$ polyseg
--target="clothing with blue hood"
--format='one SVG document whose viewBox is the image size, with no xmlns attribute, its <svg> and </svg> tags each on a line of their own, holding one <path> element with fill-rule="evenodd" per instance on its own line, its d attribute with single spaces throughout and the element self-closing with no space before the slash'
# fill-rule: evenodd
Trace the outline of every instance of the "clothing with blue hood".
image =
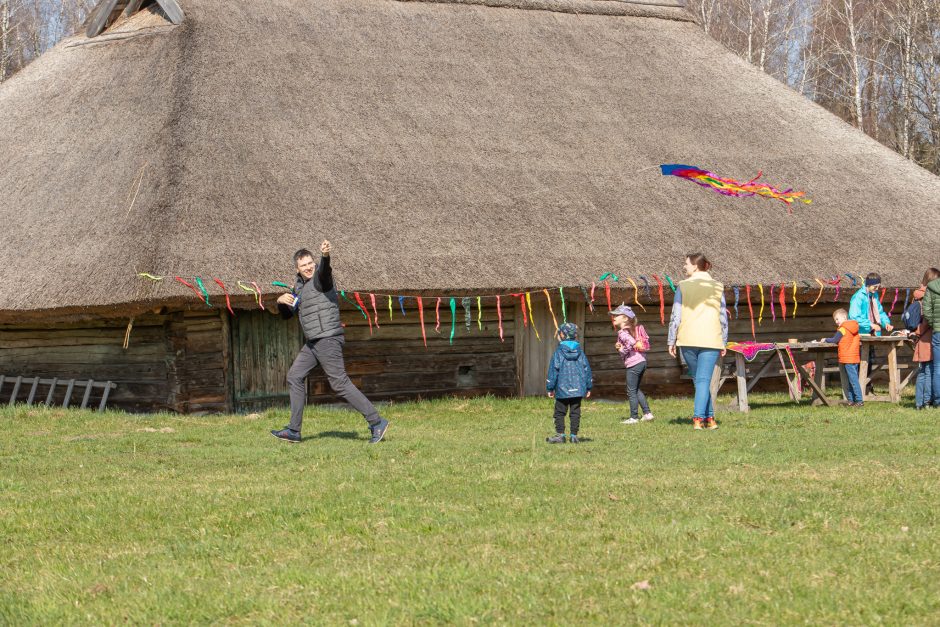
<svg viewBox="0 0 940 627">
<path fill-rule="evenodd" d="M 881 285 L 881 278 L 871 276 L 865 279 L 865 286 L 858 290 L 851 298 L 848 318 L 859 323 L 859 334 L 872 334 L 872 323 L 878 324 L 883 330 L 890 324 L 890 320 L 881 303 L 878 292 L 869 291 L 870 287 Z M 879 330 L 876 335 L 882 335 Z"/>
<path fill-rule="evenodd" d="M 556 399 L 583 398 L 592 387 L 592 374 L 590 366 L 582 348 L 577 340 L 577 326 L 571 323 L 565 323 L 559 327 L 557 334 L 561 341 L 553 356 L 548 369 L 546 388 L 548 392 L 554 392 Z"/>
</svg>

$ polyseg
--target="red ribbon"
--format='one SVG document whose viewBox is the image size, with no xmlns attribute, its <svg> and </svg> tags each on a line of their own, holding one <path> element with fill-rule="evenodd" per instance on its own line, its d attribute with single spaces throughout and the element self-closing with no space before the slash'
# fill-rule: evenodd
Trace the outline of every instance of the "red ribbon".
<svg viewBox="0 0 940 627">
<path fill-rule="evenodd" d="M 889 317 L 891 316 L 899 298 L 899 290 L 897 287 L 895 291 L 894 299 L 888 312 Z"/>
<path fill-rule="evenodd" d="M 608 309 L 608 311 L 612 311 L 611 295 L 611 291 L 609 279 L 605 279 L 604 286 L 605 284 L 605 292 Z"/>
<path fill-rule="evenodd" d="M 656 275 L 654 273 L 652 276 L 657 283 L 658 287 L 658 291 L 660 311 L 661 324 L 665 326 L 665 314 L 664 291 L 663 281 Z"/>
<path fill-rule="evenodd" d="M 189 283 L 180 277 L 176 275 L 175 280 L 176 280 L 192 290 L 197 295 L 200 300 L 203 300 L 203 295 L 193 284 Z"/>
<path fill-rule="evenodd" d="M 528 324 L 528 317 L 526 311 L 526 306 L 525 297 L 523 293 L 513 294 L 513 296 L 518 296 L 520 300 L 521 307 L 523 318 L 524 328 L 527 328 Z"/>
<path fill-rule="evenodd" d="M 882 288 L 881 293 L 879 299 L 879 303 L 882 303 L 885 295 L 887 291 L 887 288 Z"/>
<path fill-rule="evenodd" d="M 422 336 L 425 348 L 427 346 L 427 342 L 425 328 L 424 323 L 423 302 L 421 297 L 417 297 L 417 301 L 419 312 L 419 316 Z"/>
<path fill-rule="evenodd" d="M 368 311 L 359 293 L 354 291 L 354 297 L 357 303 L 367 319 L 371 336 L 373 334 L 372 321 Z"/>
<path fill-rule="evenodd" d="M 225 296 L 226 304 L 227 308 L 231 315 L 235 315 L 230 303 L 230 298 L 225 286 L 223 282 L 217 278 L 212 279 L 220 286 Z"/>
<path fill-rule="evenodd" d="M 834 301 L 838 301 L 840 293 L 841 287 L 841 277 L 837 276 L 832 280 L 828 281 L 828 284 L 835 286 L 835 290 Z"/>
<path fill-rule="evenodd" d="M 781 309 L 783 320 L 786 320 L 787 309 L 786 302 L 786 285 L 782 283 L 780 287 L 779 298 L 779 302 Z"/>
<path fill-rule="evenodd" d="M 752 331 L 752 337 L 756 342 L 756 331 L 754 317 L 753 306 L 751 300 L 751 290 L 750 285 L 746 285 L 746 293 Z"/>
<path fill-rule="evenodd" d="M 502 321 L 501 308 L 500 296 L 496 295 L 496 303 L 498 318 L 498 322 L 499 334 L 501 342 L 504 342 Z"/>
<path fill-rule="evenodd" d="M 595 299 L 595 291 L 596 283 L 592 281 L 590 296 L 591 303 L 593 304 L 593 303 Z"/>
</svg>

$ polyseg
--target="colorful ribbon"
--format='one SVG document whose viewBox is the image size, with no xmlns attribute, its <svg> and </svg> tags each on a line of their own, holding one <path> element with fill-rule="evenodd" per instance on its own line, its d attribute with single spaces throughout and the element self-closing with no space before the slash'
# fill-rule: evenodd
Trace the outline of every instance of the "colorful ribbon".
<svg viewBox="0 0 940 627">
<path fill-rule="evenodd" d="M 392 321 L 393 319 L 393 309 L 392 298 L 389 294 L 387 301 L 388 308 L 389 314 L 389 320 Z"/>
<path fill-rule="evenodd" d="M 563 323 L 567 323 L 566 303 L 564 293 L 564 287 L 560 285 L 559 291 L 561 303 L 563 319 Z"/>
<path fill-rule="evenodd" d="M 652 299 L 650 284 L 646 276 L 640 274 L 639 279 L 644 283 L 645 295 L 647 299 Z"/>
<path fill-rule="evenodd" d="M 204 299 L 206 304 L 211 307 L 212 306 L 209 300 L 209 296 L 208 292 L 203 283 L 199 277 L 194 277 L 194 280 L 198 287 Z"/>
<path fill-rule="evenodd" d="M 611 295 L 611 288 L 609 280 L 604 279 L 605 293 L 608 311 L 612 310 Z"/>
<path fill-rule="evenodd" d="M 262 309 L 264 309 L 262 292 L 259 286 L 256 282 L 253 281 L 249 284 L 252 286 L 256 293 L 259 306 Z"/>
<path fill-rule="evenodd" d="M 236 315 L 231 306 L 229 294 L 223 282 L 217 278 L 212 279 L 219 285 L 222 290 L 225 297 L 226 306 L 230 314 L 233 316 Z"/>
<path fill-rule="evenodd" d="M 894 298 L 892 302 L 891 306 L 888 312 L 888 316 L 890 317 L 891 316 L 899 298 L 899 288 L 896 288 Z"/>
<path fill-rule="evenodd" d="M 677 289 L 671 278 L 667 275 L 665 275 L 665 278 L 669 286 L 673 293 L 674 293 L 678 290 Z"/>
<path fill-rule="evenodd" d="M 163 281 L 165 277 L 160 277 L 147 273 L 138 273 L 137 277 L 145 278 L 154 281 Z"/>
<path fill-rule="evenodd" d="M 656 282 L 658 286 L 658 292 L 661 324 L 665 326 L 665 314 L 664 291 L 664 287 L 662 281 L 657 275 L 653 274 L 652 277 Z"/>
<path fill-rule="evenodd" d="M 427 340 L 425 326 L 424 322 L 423 301 L 420 296 L 416 298 L 419 314 L 419 325 L 420 323 L 422 337 L 425 348 L 427 347 Z M 399 297 L 399 302 L 401 303 L 404 297 Z"/>
<path fill-rule="evenodd" d="M 558 328 L 557 319 L 554 312 L 549 293 L 547 289 L 543 289 L 543 292 L 546 298 L 548 305 L 549 310 L 556 330 L 557 332 Z"/>
<path fill-rule="evenodd" d="M 341 290 L 340 293 L 341 298 L 357 309 L 364 319 L 367 319 L 368 317 L 365 311 L 357 304 L 351 300 L 346 296 L 345 291 Z"/>
<path fill-rule="evenodd" d="M 810 307 L 815 307 L 819 301 L 823 294 L 824 286 L 823 282 L 820 279 L 816 278 L 814 279 L 819 285 L 819 291 L 816 298 Z"/>
<path fill-rule="evenodd" d="M 451 314 L 451 329 L 449 341 L 452 345 L 455 333 L 456 306 L 455 298 L 450 298 L 449 303 Z"/>
<path fill-rule="evenodd" d="M 758 318 L 758 325 L 762 325 L 762 316 L 764 311 L 765 305 L 764 293 L 762 284 L 759 283 L 758 286 L 760 292 L 761 304 L 759 313 Z"/>
<path fill-rule="evenodd" d="M 504 335 L 502 322 L 501 307 L 501 303 L 500 296 L 496 295 L 496 304 L 498 319 L 498 325 L 499 335 L 501 342 L 504 342 Z"/>
<path fill-rule="evenodd" d="M 376 302 L 376 298 L 374 293 L 370 293 L 370 299 L 373 312 L 373 316 L 376 328 L 380 328 L 379 319 L 377 312 Z"/>
<path fill-rule="evenodd" d="M 595 290 L 596 286 L 595 282 L 592 281 L 590 293 L 590 301 L 593 305 L 593 303 L 595 299 Z M 593 311 L 593 306 L 592 309 Z"/>
<path fill-rule="evenodd" d="M 277 287 L 281 287 L 288 290 L 293 291 L 291 287 L 287 284 L 283 282 L 279 281 L 273 281 L 271 286 Z"/>
<path fill-rule="evenodd" d="M 645 312 L 645 308 L 638 299 L 638 286 L 634 280 L 630 277 L 627 277 L 628 281 L 630 282 L 633 287 L 634 291 L 634 304 L 638 306 L 641 310 Z"/>
<path fill-rule="evenodd" d="M 883 287 L 880 293 L 879 299 L 879 303 L 883 303 L 883 300 L 887 291 L 887 287 Z"/>
<path fill-rule="evenodd" d="M 370 334 L 371 335 L 373 334 L 372 321 L 367 309 L 362 299 L 360 294 L 358 292 L 354 292 L 354 297 L 359 308 L 362 313 L 367 320 L 369 326 Z"/>
<path fill-rule="evenodd" d="M 797 314 L 798 305 L 797 296 L 797 286 L 795 280 L 793 283 L 793 290 L 792 294 L 793 302 L 793 309 L 792 318 L 796 318 Z"/>
<path fill-rule="evenodd" d="M 524 328 L 528 328 L 528 318 L 526 310 L 525 295 L 522 293 L 518 293 L 511 296 L 518 296 L 520 300 L 520 307 L 522 314 L 523 320 L 523 324 Z"/>
<path fill-rule="evenodd" d="M 779 289 L 779 299 L 782 315 L 784 322 L 786 319 L 787 310 L 786 299 L 786 286 L 783 282 Z"/>
<path fill-rule="evenodd" d="M 751 289 L 749 283 L 746 286 L 746 294 L 752 332 L 752 337 L 756 342 L 756 331 L 754 317 L 753 307 L 751 297 Z"/>
<path fill-rule="evenodd" d="M 481 298 L 479 295 L 476 300 L 477 306 L 477 320 L 478 330 L 482 331 L 482 313 Z"/>
<path fill-rule="evenodd" d="M 835 286 L 835 290 L 834 301 L 838 301 L 839 299 L 841 288 L 841 277 L 837 275 L 828 283 L 831 285 Z M 853 277 L 853 285 L 856 283 Z"/>
<path fill-rule="evenodd" d="M 439 296 L 436 300 L 435 311 L 435 318 L 436 322 L 435 327 L 435 332 L 440 333 L 439 328 L 440 330 L 440 314 L 439 310 L 441 302 L 441 298 Z"/>
<path fill-rule="evenodd" d="M 189 288 L 195 293 L 200 300 L 202 299 L 202 295 L 196 287 L 192 284 L 186 281 L 177 275 L 174 279 Z"/>
<path fill-rule="evenodd" d="M 771 313 L 772 317 L 772 321 L 775 322 L 776 318 L 775 304 L 774 299 L 774 291 L 775 287 L 774 284 L 770 284 L 770 292 L 769 297 Z"/>
<path fill-rule="evenodd" d="M 472 299 L 469 297 L 463 297 L 461 300 L 461 304 L 464 310 L 466 331 L 469 333 L 471 328 L 472 322 Z"/>
<path fill-rule="evenodd" d="M 262 309 L 260 293 L 250 286 L 241 282 L 242 281 L 237 281 L 237 286 L 247 292 L 251 293 L 256 299 L 256 301 Z"/>
<path fill-rule="evenodd" d="M 593 313 L 594 309 L 593 304 L 590 297 L 586 287 L 582 286 L 579 286 L 591 313 Z"/>
<path fill-rule="evenodd" d="M 904 305 L 902 311 L 906 311 L 908 306 L 911 289 L 909 288 L 906 289 Z"/>
<path fill-rule="evenodd" d="M 398 302 L 401 310 L 402 316 L 406 316 L 406 313 L 404 304 L 405 296 L 399 296 L 398 298 Z"/>
<path fill-rule="evenodd" d="M 740 291 L 738 286 L 732 286 L 735 298 L 734 304 L 735 318 L 738 319 L 739 317 L 739 312 L 738 308 L 739 302 Z"/>
<path fill-rule="evenodd" d="M 525 304 L 527 305 L 529 313 L 529 318 L 532 323 L 532 327 L 536 335 L 537 341 L 542 341 L 538 332 L 537 326 L 534 321 L 534 316 L 531 303 L 531 299 L 530 292 L 525 292 Z"/>
</svg>

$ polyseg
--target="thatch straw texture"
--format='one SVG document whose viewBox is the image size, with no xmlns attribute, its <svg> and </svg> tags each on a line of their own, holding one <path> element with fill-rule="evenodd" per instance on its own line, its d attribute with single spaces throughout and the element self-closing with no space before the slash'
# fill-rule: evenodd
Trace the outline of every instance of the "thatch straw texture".
<svg viewBox="0 0 940 627">
<path fill-rule="evenodd" d="M 291 276 L 290 253 L 326 237 L 334 241 L 336 274 L 346 289 L 385 291 L 492 289 L 580 284 L 610 270 L 629 275 L 678 271 L 683 253 L 701 248 L 714 259 L 716 275 L 729 283 L 771 281 L 879 269 L 891 285 L 912 285 L 927 264 L 936 264 L 940 226 L 940 181 L 749 65 L 708 38 L 677 8 L 599 0 L 491 0 L 443 2 L 376 0 L 185 0 L 186 23 L 137 37 L 89 45 L 81 38 L 68 39 L 0 88 L 0 222 L 4 225 L 0 259 L 0 312 L 122 304 L 190 296 L 183 286 L 143 284 L 134 271 L 264 282 Z M 724 175 L 746 180 L 762 168 L 767 182 L 805 190 L 815 203 L 795 206 L 792 216 L 776 200 L 727 198 L 657 171 L 658 163 L 695 164 Z"/>
</svg>

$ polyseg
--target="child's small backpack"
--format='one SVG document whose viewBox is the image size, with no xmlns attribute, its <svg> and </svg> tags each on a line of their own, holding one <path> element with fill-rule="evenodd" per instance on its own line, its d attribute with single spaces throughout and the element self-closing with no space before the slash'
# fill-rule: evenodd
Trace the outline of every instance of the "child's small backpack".
<svg viewBox="0 0 940 627">
<path fill-rule="evenodd" d="M 649 337 L 646 331 L 644 326 L 638 324 L 636 329 L 637 337 L 637 341 L 642 342 L 643 348 L 635 347 L 635 349 L 639 352 L 645 353 L 650 351 L 650 342 Z"/>
<path fill-rule="evenodd" d="M 910 331 L 916 331 L 920 325 L 922 320 L 922 301 L 917 300 L 911 303 L 907 308 L 902 315 L 902 320 L 906 329 Z"/>
</svg>

